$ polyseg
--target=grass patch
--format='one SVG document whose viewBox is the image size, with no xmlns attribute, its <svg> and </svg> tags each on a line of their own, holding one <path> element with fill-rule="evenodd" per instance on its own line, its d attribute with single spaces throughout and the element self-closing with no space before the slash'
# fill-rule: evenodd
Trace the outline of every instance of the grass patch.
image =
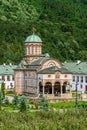
<svg viewBox="0 0 87 130">
<path fill-rule="evenodd" d="M 18 106 L 11 104 L 9 104 L 4 107 L 2 108 L 5 110 L 18 110 Z"/>
<path fill-rule="evenodd" d="M 57 108 L 75 108 L 76 107 L 76 103 L 74 102 L 59 102 L 55 103 L 50 103 L 50 107 Z M 83 101 L 78 101 L 78 107 L 86 107 L 87 109 L 87 102 Z"/>
<path fill-rule="evenodd" d="M 6 90 L 5 94 L 6 93 L 5 95 L 8 96 L 12 96 L 12 97 L 16 94 L 11 90 Z"/>
</svg>

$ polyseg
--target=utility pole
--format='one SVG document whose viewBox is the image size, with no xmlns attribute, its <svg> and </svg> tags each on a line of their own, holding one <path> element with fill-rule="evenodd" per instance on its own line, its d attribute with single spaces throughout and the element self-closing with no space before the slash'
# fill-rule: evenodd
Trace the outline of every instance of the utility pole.
<svg viewBox="0 0 87 130">
<path fill-rule="evenodd" d="M 76 109 L 78 109 L 78 88 L 77 87 L 78 83 L 76 81 Z"/>
<path fill-rule="evenodd" d="M 1 87 L 0 89 L 0 112 L 1 110 L 2 101 L 1 94 Z"/>
</svg>

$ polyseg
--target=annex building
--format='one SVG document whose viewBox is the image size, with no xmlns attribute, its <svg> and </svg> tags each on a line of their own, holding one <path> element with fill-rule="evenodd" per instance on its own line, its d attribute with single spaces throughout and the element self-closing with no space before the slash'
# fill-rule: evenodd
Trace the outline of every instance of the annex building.
<svg viewBox="0 0 87 130">
<path fill-rule="evenodd" d="M 87 62 L 82 62 L 79 60 L 76 62 L 66 63 L 68 62 L 63 63 L 63 64 L 65 67 L 66 68 L 72 73 L 72 90 L 75 90 L 76 89 L 76 85 L 77 83 L 78 91 L 82 93 L 87 93 Z"/>
<path fill-rule="evenodd" d="M 8 65 L 6 65 L 5 63 L 2 65 L 0 65 L 0 87 L 3 81 L 4 82 L 5 88 L 5 89 L 9 89 L 14 88 L 14 69 L 18 66 L 16 65 L 12 65 L 11 63 Z"/>
</svg>

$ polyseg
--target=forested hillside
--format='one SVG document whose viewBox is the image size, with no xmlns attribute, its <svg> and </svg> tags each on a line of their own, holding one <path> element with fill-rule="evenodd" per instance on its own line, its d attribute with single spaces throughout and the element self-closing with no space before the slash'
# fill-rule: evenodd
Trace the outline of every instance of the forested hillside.
<svg viewBox="0 0 87 130">
<path fill-rule="evenodd" d="M 87 0 L 0 0 L 0 64 L 4 63 L 8 63 L 13 62 L 11 63 L 17 64 L 22 58 L 24 54 L 24 41 L 26 37 L 32 34 L 32 28 L 34 27 L 36 30 L 35 34 L 39 35 L 43 41 L 43 53 L 49 53 L 51 57 L 57 58 L 58 59 L 62 61 L 77 61 L 75 60 L 87 61 Z"/>
</svg>

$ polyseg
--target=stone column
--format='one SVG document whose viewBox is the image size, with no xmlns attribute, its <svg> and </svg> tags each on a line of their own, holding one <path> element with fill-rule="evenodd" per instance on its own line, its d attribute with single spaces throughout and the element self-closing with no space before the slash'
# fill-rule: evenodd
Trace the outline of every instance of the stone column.
<svg viewBox="0 0 87 130">
<path fill-rule="evenodd" d="M 36 48 L 34 44 L 33 49 L 33 54 L 36 54 Z"/>
<path fill-rule="evenodd" d="M 30 54 L 32 54 L 32 46 L 30 46 Z"/>
<path fill-rule="evenodd" d="M 52 95 L 54 95 L 54 86 L 52 84 Z"/>
<path fill-rule="evenodd" d="M 44 85 L 43 87 L 43 96 L 44 94 Z"/>
<path fill-rule="evenodd" d="M 61 85 L 61 96 L 62 94 L 62 83 Z"/>
<path fill-rule="evenodd" d="M 42 54 L 41 45 L 40 47 L 40 54 Z"/>
<path fill-rule="evenodd" d="M 26 48 L 26 53 L 28 56 L 28 45 Z"/>
<path fill-rule="evenodd" d="M 70 86 L 70 95 L 71 93 L 71 84 Z"/>
<path fill-rule="evenodd" d="M 30 48 L 28 46 L 28 56 L 30 53 Z"/>
</svg>

